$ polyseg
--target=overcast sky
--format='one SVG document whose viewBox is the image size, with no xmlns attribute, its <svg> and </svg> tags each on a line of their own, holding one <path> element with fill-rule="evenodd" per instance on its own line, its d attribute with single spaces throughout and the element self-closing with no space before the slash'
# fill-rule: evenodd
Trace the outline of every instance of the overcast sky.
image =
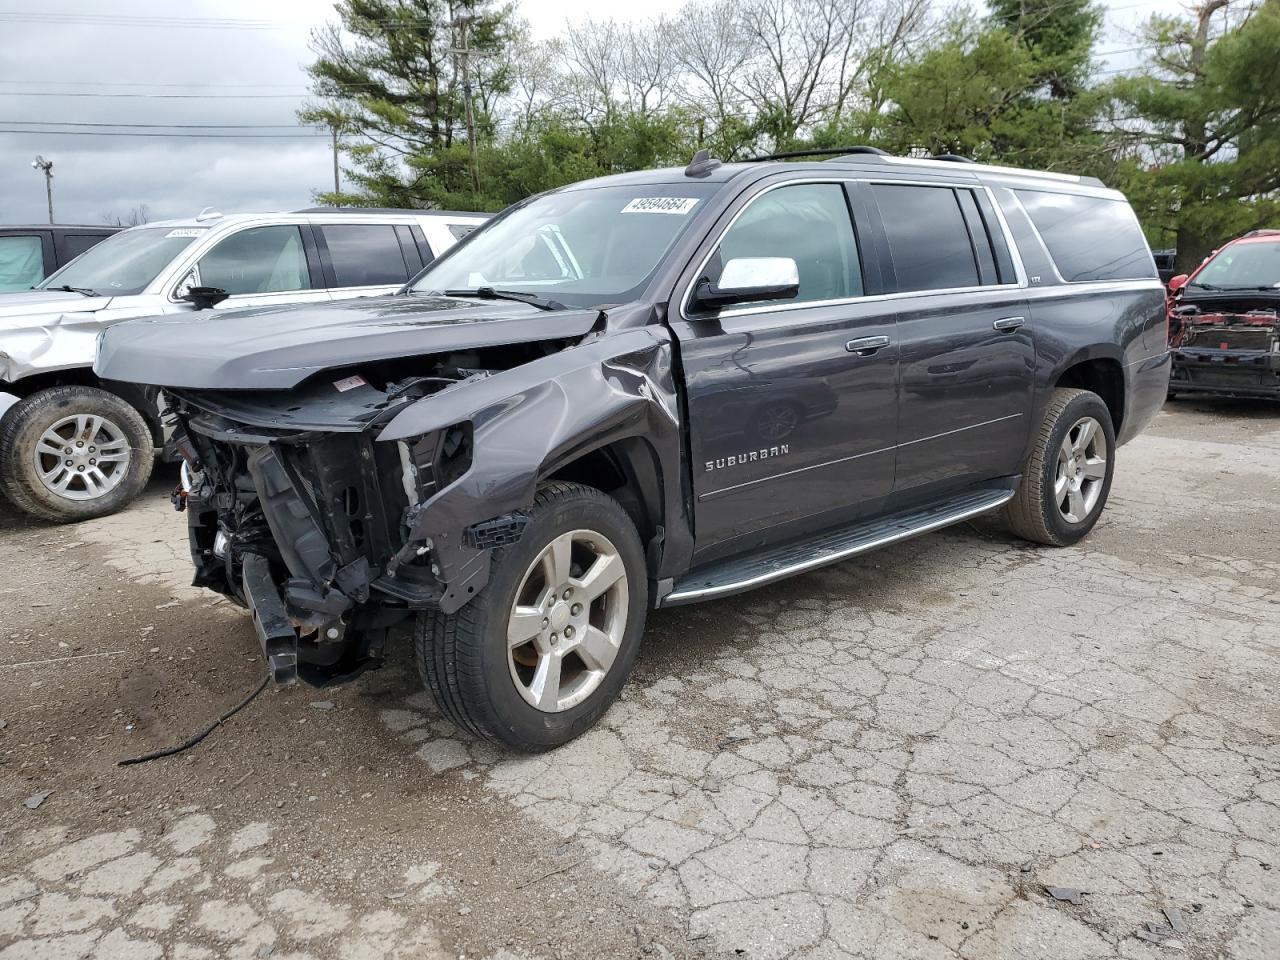
<svg viewBox="0 0 1280 960">
<path fill-rule="evenodd" d="M 117 0 L 109 6 L 87 0 L 0 0 L 0 132 L 17 124 L 68 122 L 105 124 L 248 124 L 281 125 L 255 133 L 286 135 L 208 139 L 137 136 L 0 133 L 0 223 L 45 222 L 44 177 L 29 166 L 37 153 L 54 161 L 54 215 L 63 223 L 101 223 L 105 214 L 123 214 L 143 203 L 154 219 L 192 215 L 207 205 L 227 212 L 292 209 L 310 204 L 313 191 L 329 188 L 333 179 L 329 139 L 319 131 L 289 129 L 306 95 L 305 66 L 312 58 L 307 45 L 311 28 L 333 19 L 332 0 L 193 0 L 177 5 L 159 0 Z M 651 16 L 677 8 L 682 0 L 650 0 L 643 4 L 590 0 L 520 0 L 519 7 L 539 37 L 551 36 L 566 23 L 588 18 Z M 1131 48 L 1136 27 L 1150 12 L 1180 10 L 1182 0 L 1106 0 L 1111 12 L 1101 46 L 1104 51 Z M 1111 67 L 1130 67 L 1141 54 L 1127 51 L 1107 58 Z M 228 26 L 236 20 L 272 23 L 270 29 Z M 162 25 L 175 19 L 207 21 L 204 26 Z"/>
</svg>

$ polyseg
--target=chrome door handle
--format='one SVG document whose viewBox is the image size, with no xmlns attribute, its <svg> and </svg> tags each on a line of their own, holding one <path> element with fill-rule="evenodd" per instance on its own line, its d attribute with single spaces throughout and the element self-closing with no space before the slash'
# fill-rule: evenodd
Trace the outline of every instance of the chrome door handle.
<svg viewBox="0 0 1280 960">
<path fill-rule="evenodd" d="M 890 338 L 886 336 L 872 336 L 851 340 L 846 343 L 846 350 L 859 356 L 871 356 L 882 348 L 890 344 Z"/>
<path fill-rule="evenodd" d="M 1001 331 L 1015 330 L 1023 326 L 1026 322 L 1026 318 L 1021 316 L 1013 316 L 995 320 L 992 327 L 996 330 Z"/>
</svg>

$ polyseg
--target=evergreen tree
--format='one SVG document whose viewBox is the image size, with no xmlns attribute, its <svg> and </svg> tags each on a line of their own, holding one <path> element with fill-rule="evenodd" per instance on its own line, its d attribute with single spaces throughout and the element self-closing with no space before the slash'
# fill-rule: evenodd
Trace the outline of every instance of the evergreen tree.
<svg viewBox="0 0 1280 960">
<path fill-rule="evenodd" d="M 1121 187 L 1132 194 L 1153 242 L 1176 239 L 1178 269 L 1189 270 L 1222 241 L 1254 227 L 1280 224 L 1280 75 L 1276 62 L 1280 44 L 1280 0 L 1266 0 L 1233 26 L 1226 23 L 1227 0 L 1208 0 L 1188 18 L 1155 18 L 1147 25 L 1146 38 L 1154 52 L 1147 72 L 1115 80 L 1111 87 L 1121 114 L 1115 129 L 1134 146 Z"/>
</svg>

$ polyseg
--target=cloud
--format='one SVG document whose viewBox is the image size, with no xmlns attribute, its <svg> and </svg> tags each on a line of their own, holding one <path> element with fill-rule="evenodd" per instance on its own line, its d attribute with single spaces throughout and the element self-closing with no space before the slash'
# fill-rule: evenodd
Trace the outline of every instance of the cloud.
<svg viewBox="0 0 1280 960">
<path fill-rule="evenodd" d="M 0 129 L 25 121 L 166 124 L 294 124 L 294 111 L 304 102 L 309 30 L 333 18 L 332 4 L 318 0 L 276 0 L 269 5 L 238 0 L 201 0 L 181 5 L 180 17 L 268 19 L 288 22 L 288 29 L 263 30 L 101 26 L 70 22 L 0 23 L 0 80 L 36 83 L 0 82 Z M 60 222 L 100 223 L 104 213 L 123 213 L 146 202 L 155 218 L 189 215 L 207 205 L 231 211 L 291 209 L 310 204 L 312 192 L 331 187 L 331 156 L 327 139 L 187 139 L 39 134 L 0 134 L 0 223 L 46 220 L 43 177 L 29 166 L 37 152 L 53 160 L 55 215 Z M 83 93 L 220 93 L 221 99 L 114 97 L 28 96 L 19 91 L 72 91 Z M 175 16 L 173 6 L 124 0 L 111 6 L 111 14 L 127 16 Z M 85 7 L 45 5 L 37 9 L 51 15 L 82 13 Z M 183 88 L 173 84 L 219 84 L 208 88 Z"/>
</svg>

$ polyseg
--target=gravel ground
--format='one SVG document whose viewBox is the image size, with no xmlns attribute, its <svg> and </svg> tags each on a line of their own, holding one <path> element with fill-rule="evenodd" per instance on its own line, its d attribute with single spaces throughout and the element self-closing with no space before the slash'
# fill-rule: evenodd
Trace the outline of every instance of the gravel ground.
<svg viewBox="0 0 1280 960">
<path fill-rule="evenodd" d="M 1280 406 L 1176 402 L 1121 455 L 1110 505 L 1095 533 L 1078 549 L 1029 548 L 986 519 L 728 601 L 653 614 L 635 675 L 602 725 L 572 745 L 538 758 L 510 756 L 461 736 L 435 712 L 403 650 L 389 668 L 337 689 L 274 688 L 190 753 L 124 769 L 115 760 L 180 741 L 252 690 L 264 667 L 244 613 L 190 586 L 183 523 L 167 506 L 168 472 L 125 514 L 58 529 L 27 522 L 0 504 L 0 960 L 75 958 L 566 958 L 702 956 L 765 958 L 1276 958 L 1280 947 L 1280 563 L 1275 547 L 1280 489 Z"/>
</svg>

